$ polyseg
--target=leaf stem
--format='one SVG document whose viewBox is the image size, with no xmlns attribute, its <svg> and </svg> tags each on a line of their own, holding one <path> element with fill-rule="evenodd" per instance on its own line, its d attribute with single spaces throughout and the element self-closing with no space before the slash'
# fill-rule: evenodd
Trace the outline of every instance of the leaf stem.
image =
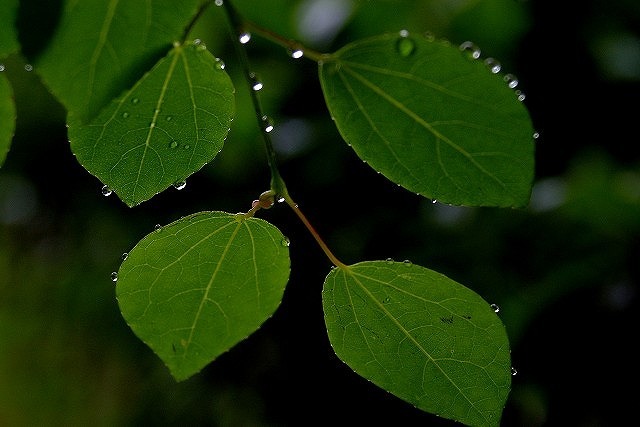
<svg viewBox="0 0 640 427">
<path fill-rule="evenodd" d="M 301 43 L 292 39 L 288 39 L 273 31 L 248 20 L 243 20 L 243 27 L 246 31 L 253 32 L 287 49 L 290 54 L 296 58 L 303 56 L 308 58 L 316 62 L 322 62 L 328 60 L 332 55 L 330 54 L 318 52 L 307 47 Z"/>
<path fill-rule="evenodd" d="M 252 207 L 244 216 L 252 216 L 260 209 L 269 209 L 275 200 L 284 201 L 290 206 L 314 238 L 331 262 L 337 267 L 347 269 L 346 264 L 342 263 L 330 250 L 289 194 L 285 183 L 278 170 L 276 154 L 270 135 L 270 129 L 264 126 L 272 126 L 265 121 L 269 118 L 263 111 L 258 95 L 253 87 L 254 83 L 254 75 L 251 69 L 248 56 L 244 44 L 240 41 L 240 36 L 247 32 L 248 28 L 283 46 L 287 47 L 292 52 L 301 51 L 311 59 L 319 61 L 326 55 L 306 49 L 300 44 L 294 41 L 288 40 L 273 32 L 258 26 L 243 19 L 232 5 L 229 0 L 224 0 L 223 5 L 231 27 L 231 37 L 239 58 L 246 82 L 247 82 L 259 128 L 261 129 L 267 153 L 267 159 L 271 174 L 271 189 L 261 194 L 260 199 L 253 202 Z"/>
<path fill-rule="evenodd" d="M 271 188 L 279 197 L 286 197 L 288 194 L 286 186 L 279 172 L 276 162 L 276 153 L 271 140 L 270 130 L 264 126 L 270 126 L 268 123 L 268 117 L 264 112 L 257 94 L 253 87 L 253 81 L 254 75 L 250 68 L 249 60 L 244 46 L 239 39 L 239 35 L 243 33 L 243 21 L 242 19 L 229 0 L 225 0 L 223 4 L 226 13 L 231 26 L 231 33 L 232 42 L 236 49 L 253 104 L 256 118 L 264 140 L 267 153 L 267 160 L 271 174 Z"/>
<path fill-rule="evenodd" d="M 322 250 L 329 259 L 335 266 L 340 268 L 344 270 L 348 269 L 348 266 L 339 260 L 331 251 L 314 228 L 300 209 L 297 203 L 294 202 L 289 196 L 285 197 L 285 201 L 293 210 L 314 238 Z"/>
</svg>

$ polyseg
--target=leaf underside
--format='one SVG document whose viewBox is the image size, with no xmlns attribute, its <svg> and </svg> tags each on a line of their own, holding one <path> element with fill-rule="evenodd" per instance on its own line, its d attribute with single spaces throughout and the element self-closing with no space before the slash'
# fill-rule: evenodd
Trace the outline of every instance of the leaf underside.
<svg viewBox="0 0 640 427">
<path fill-rule="evenodd" d="M 405 262 L 371 261 L 332 270 L 325 280 L 322 296 L 328 335 L 336 355 L 357 373 L 383 389 L 427 412 L 470 425 L 483 426 L 498 426 L 511 384 L 511 368 L 509 342 L 503 324 L 490 305 L 474 292 L 437 272 Z"/>
<path fill-rule="evenodd" d="M 165 363 L 176 380 L 183 380 L 198 372 L 206 365 L 259 328 L 275 311 L 280 304 L 290 271 L 288 241 L 278 229 L 264 220 L 220 212 L 201 212 L 181 219 L 151 233 L 141 240 L 130 252 L 119 269 L 116 290 L 118 302 L 123 316 L 136 335 L 152 349 Z"/>
<path fill-rule="evenodd" d="M 213 159 L 222 148 L 234 114 L 234 88 L 230 78 L 202 43 L 187 43 L 183 45 L 177 45 L 129 90 L 108 105 L 91 123 L 84 125 L 70 118 L 69 135 L 72 150 L 81 164 L 111 189 L 129 206 L 138 205 L 174 184 L 181 182 Z"/>
<path fill-rule="evenodd" d="M 504 76 L 492 73 L 482 61 L 470 59 L 455 46 L 418 36 L 384 35 L 348 44 L 319 66 L 320 80 L 327 105 L 340 133 L 361 159 L 392 181 L 411 191 L 448 204 L 478 206 L 525 206 L 529 200 L 534 171 L 533 129 L 528 112 L 513 90 L 505 83 Z"/>
</svg>

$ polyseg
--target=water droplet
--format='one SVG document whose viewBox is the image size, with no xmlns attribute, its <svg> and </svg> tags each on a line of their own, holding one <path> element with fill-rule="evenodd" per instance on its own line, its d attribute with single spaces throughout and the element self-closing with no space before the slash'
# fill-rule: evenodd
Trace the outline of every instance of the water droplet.
<svg viewBox="0 0 640 427">
<path fill-rule="evenodd" d="M 279 203 L 283 203 L 285 200 L 285 198 L 281 196 L 278 196 L 277 201 Z"/>
<path fill-rule="evenodd" d="M 4 64 L 0 64 L 0 72 L 6 71 L 5 70 L 5 66 Z"/>
<path fill-rule="evenodd" d="M 493 311 L 497 313 L 500 311 L 500 307 L 496 304 L 491 304 L 490 306 Z"/>
<path fill-rule="evenodd" d="M 512 74 L 506 74 L 503 78 L 503 79 L 507 84 L 509 88 L 514 89 L 519 83 L 518 79 Z"/>
<path fill-rule="evenodd" d="M 390 265 L 394 263 L 394 260 L 393 259 L 389 257 L 390 258 L 388 258 L 385 260 L 387 264 L 391 264 Z"/>
<path fill-rule="evenodd" d="M 187 184 L 186 185 L 186 181 L 180 181 L 173 184 L 174 188 L 178 190 L 181 190 L 185 188 Z"/>
<path fill-rule="evenodd" d="M 460 43 L 459 49 L 466 54 L 469 58 L 470 59 L 476 59 L 480 58 L 481 54 L 481 51 L 479 47 L 472 42 L 470 41 L 466 41 L 461 44 Z"/>
<path fill-rule="evenodd" d="M 409 32 L 403 29 L 400 33 L 400 37 L 396 43 L 396 48 L 398 52 L 401 56 L 406 57 L 410 56 L 414 52 L 415 48 L 415 43 L 409 36 Z"/>
<path fill-rule="evenodd" d="M 193 44 L 196 45 L 200 45 L 201 43 L 201 39 L 197 38 L 195 40 L 194 38 Z"/>
<path fill-rule="evenodd" d="M 300 49 L 294 49 L 289 51 L 290 56 L 295 59 L 298 59 L 304 56 L 304 51 Z"/>
<path fill-rule="evenodd" d="M 122 254 L 121 257 L 121 258 L 123 261 L 127 259 L 129 254 L 126 252 Z"/>
<path fill-rule="evenodd" d="M 436 204 L 437 203 L 437 199 L 432 199 L 431 202 L 432 204 Z"/>
<path fill-rule="evenodd" d="M 217 58 L 215 59 L 216 63 L 216 65 L 215 63 L 216 68 L 220 70 L 224 70 L 226 65 L 225 64 L 223 60 L 219 58 Z"/>
<path fill-rule="evenodd" d="M 171 116 L 167 116 L 166 119 L 166 121 L 170 121 L 174 118 Z"/>
<path fill-rule="evenodd" d="M 190 145 L 188 144 L 187 143 L 184 147 L 185 151 L 186 150 L 190 149 Z"/>
<path fill-rule="evenodd" d="M 131 103 L 135 105 L 139 103 L 139 98 L 132 98 L 131 101 Z"/>
<path fill-rule="evenodd" d="M 383 301 L 384 304 L 386 304 L 390 303 L 391 299 L 390 297 L 386 297 Z"/>
<path fill-rule="evenodd" d="M 285 247 L 289 247 L 290 245 L 290 240 L 285 235 L 281 241 L 281 245 Z"/>
<path fill-rule="evenodd" d="M 501 63 L 495 59 L 490 57 L 484 60 L 484 62 L 485 66 L 489 69 L 491 73 L 496 74 L 500 72 L 501 68 Z"/>
<path fill-rule="evenodd" d="M 160 232 L 162 230 L 162 226 L 160 224 L 156 224 L 154 227 L 154 231 L 156 232 Z"/>
<path fill-rule="evenodd" d="M 538 139 L 540 135 L 539 132 L 534 132 L 532 136 L 534 140 L 535 139 Z"/>
<path fill-rule="evenodd" d="M 223 0 L 215 0 L 214 4 L 217 6 L 222 6 L 224 2 Z"/>
<path fill-rule="evenodd" d="M 110 196 L 112 194 L 112 190 L 106 185 L 103 185 L 102 189 L 101 190 L 102 195 L 106 197 Z"/>
<path fill-rule="evenodd" d="M 177 141 L 173 140 L 172 140 L 169 145 L 169 148 L 174 149 L 178 147 L 179 143 Z"/>
<path fill-rule="evenodd" d="M 116 272 L 112 272 L 110 276 L 112 282 L 117 282 L 118 278 L 118 273 Z"/>
<path fill-rule="evenodd" d="M 407 259 L 403 261 L 403 263 L 404 265 L 409 267 L 413 265 L 411 261 Z"/>
<path fill-rule="evenodd" d="M 518 100 L 522 102 L 523 101 L 527 98 L 526 97 L 524 93 L 520 90 L 516 90 L 515 92 Z"/>
<path fill-rule="evenodd" d="M 123 112 L 122 114 L 122 118 L 126 118 L 125 119 L 129 117 L 131 115 L 127 112 Z"/>
<path fill-rule="evenodd" d="M 251 39 L 251 34 L 248 32 L 244 32 L 239 35 L 239 40 L 241 44 L 245 44 L 249 42 Z"/>
<path fill-rule="evenodd" d="M 263 84 L 258 78 L 255 73 L 251 72 L 249 76 L 251 81 L 251 86 L 254 91 L 259 91 L 263 88 Z"/>
<path fill-rule="evenodd" d="M 24 70 L 28 72 L 31 72 L 33 69 L 33 65 L 29 64 L 25 64 L 24 66 Z"/>
<path fill-rule="evenodd" d="M 273 129 L 274 128 L 272 120 L 267 116 L 266 115 L 262 117 L 263 126 L 263 130 L 267 133 L 271 132 Z"/>
<path fill-rule="evenodd" d="M 423 33 L 423 35 L 426 40 L 431 42 L 435 40 L 435 35 L 432 33 L 428 31 L 427 31 Z"/>
<path fill-rule="evenodd" d="M 513 376 L 517 375 L 518 372 L 516 368 L 512 367 L 511 368 L 511 375 Z"/>
</svg>

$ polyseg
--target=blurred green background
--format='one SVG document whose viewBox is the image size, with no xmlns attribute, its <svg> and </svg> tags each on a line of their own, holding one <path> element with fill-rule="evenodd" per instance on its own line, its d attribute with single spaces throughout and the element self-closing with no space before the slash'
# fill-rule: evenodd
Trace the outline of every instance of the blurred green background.
<svg viewBox="0 0 640 427">
<path fill-rule="evenodd" d="M 400 189 L 363 164 L 340 138 L 324 105 L 315 62 L 291 59 L 284 50 L 254 36 L 248 47 L 255 70 L 265 84 L 260 98 L 276 125 L 273 136 L 289 191 L 337 256 L 347 263 L 384 258 L 407 259 L 446 274 L 498 306 L 511 340 L 513 365 L 518 370 L 503 418 L 503 426 L 571 425 L 576 426 L 625 425 L 636 417 L 632 377 L 637 376 L 636 323 L 640 277 L 640 148 L 637 127 L 640 92 L 640 3 L 635 0 L 587 0 L 573 7 L 550 1 L 478 0 L 365 1 L 347 0 L 236 0 L 237 8 L 251 20 L 321 51 L 332 51 L 352 40 L 389 31 L 428 32 L 457 44 L 470 39 L 482 49 L 482 57 L 497 57 L 505 72 L 516 74 L 537 131 L 536 178 L 530 205 L 524 209 L 459 208 L 436 204 Z M 122 255 L 155 226 L 201 210 L 245 211 L 270 182 L 264 152 L 244 81 L 240 79 L 222 10 L 211 7 L 193 31 L 215 55 L 223 58 L 237 89 L 238 113 L 223 151 L 212 163 L 190 178 L 184 191 L 170 190 L 131 210 L 115 197 L 101 196 L 101 184 L 75 161 L 66 138 L 65 112 L 39 80 L 37 67 L 28 72 L 55 29 L 60 10 L 59 1 L 21 0 L 17 24 L 23 51 L 2 61 L 13 87 L 18 113 L 16 136 L 0 174 L 0 426 L 74 425 L 113 426 L 156 425 L 249 426 L 348 425 L 454 425 L 417 410 L 357 376 L 335 356 L 325 334 L 320 291 L 331 265 L 291 211 L 281 205 L 258 214 L 280 228 L 291 240 L 292 273 L 282 305 L 261 329 L 189 380 L 177 384 L 158 358 L 132 334 L 119 314 L 110 273 L 118 269 Z"/>
</svg>

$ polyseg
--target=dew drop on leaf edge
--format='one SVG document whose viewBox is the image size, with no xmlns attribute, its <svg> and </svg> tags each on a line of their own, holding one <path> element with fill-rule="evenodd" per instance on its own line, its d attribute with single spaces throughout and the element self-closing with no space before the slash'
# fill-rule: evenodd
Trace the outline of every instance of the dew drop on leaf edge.
<svg viewBox="0 0 640 427">
<path fill-rule="evenodd" d="M 174 183 L 173 186 L 176 190 L 181 190 L 185 188 L 187 184 L 186 181 L 181 181 Z"/>
<path fill-rule="evenodd" d="M 500 307 L 496 304 L 491 304 L 490 306 L 492 310 L 496 313 L 498 313 L 500 311 Z"/>
<path fill-rule="evenodd" d="M 101 187 L 101 192 L 103 196 L 107 197 L 111 195 L 112 194 L 112 190 L 106 185 L 103 185 L 102 189 Z"/>
<path fill-rule="evenodd" d="M 116 272 L 112 272 L 110 276 L 111 281 L 113 282 L 117 282 L 118 278 L 118 273 Z"/>
</svg>

